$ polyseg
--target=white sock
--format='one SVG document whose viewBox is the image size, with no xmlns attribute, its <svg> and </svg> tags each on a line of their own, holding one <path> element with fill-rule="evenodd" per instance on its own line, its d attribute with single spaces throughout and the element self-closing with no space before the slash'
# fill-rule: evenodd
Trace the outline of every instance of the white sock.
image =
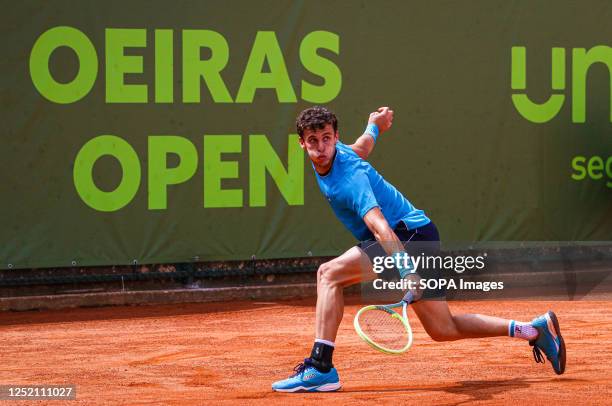
<svg viewBox="0 0 612 406">
<path fill-rule="evenodd" d="M 335 348 L 335 343 L 327 340 L 317 338 L 316 340 L 315 338 L 315 343 L 320 343 L 328 345 Z"/>
<path fill-rule="evenodd" d="M 509 336 L 514 337 L 521 338 L 530 341 L 536 339 L 538 335 L 538 331 L 529 323 L 518 322 L 512 319 L 509 324 Z"/>
</svg>

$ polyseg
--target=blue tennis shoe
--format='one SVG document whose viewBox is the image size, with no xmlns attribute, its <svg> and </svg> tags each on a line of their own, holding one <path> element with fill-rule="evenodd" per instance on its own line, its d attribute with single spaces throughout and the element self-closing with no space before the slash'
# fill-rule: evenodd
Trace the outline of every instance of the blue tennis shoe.
<svg viewBox="0 0 612 406">
<path fill-rule="evenodd" d="M 531 322 L 532 326 L 538 330 L 538 337 L 529 344 L 533 346 L 534 360 L 539 363 L 545 363 L 541 350 L 546 356 L 551 363 L 556 374 L 563 374 L 565 370 L 566 358 L 566 349 L 557 318 L 554 312 L 550 311 L 541 316 L 536 318 Z"/>
<path fill-rule="evenodd" d="M 272 390 L 280 392 L 326 392 L 335 391 L 341 388 L 341 385 L 337 371 L 334 367 L 329 372 L 325 373 L 318 370 L 309 363 L 309 359 L 305 359 L 303 363 L 298 364 L 294 369 L 294 374 L 289 378 L 272 383 Z"/>
</svg>

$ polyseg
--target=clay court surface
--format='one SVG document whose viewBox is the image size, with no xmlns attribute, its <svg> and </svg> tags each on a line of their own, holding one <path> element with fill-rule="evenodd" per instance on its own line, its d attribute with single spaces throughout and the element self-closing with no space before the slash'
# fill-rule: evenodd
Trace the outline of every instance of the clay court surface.
<svg viewBox="0 0 612 406">
<path fill-rule="evenodd" d="M 425 333 L 413 313 L 411 319 L 415 333 L 415 345 L 404 356 L 390 356 L 373 351 L 353 331 L 352 318 L 360 306 L 349 301 L 339 333 L 334 361 L 344 385 L 342 392 L 323 394 L 274 394 L 269 387 L 273 380 L 286 377 L 297 362 L 309 353 L 313 336 L 314 300 L 286 302 L 256 302 L 96 308 L 0 314 L 0 329 L 2 338 L 0 384 L 53 384 L 72 383 L 77 385 L 77 400 L 65 404 L 164 404 L 183 405 L 231 403 L 280 404 L 298 404 L 321 401 L 339 404 L 358 404 L 366 401 L 391 404 L 430 404 L 451 405 L 472 403 L 537 405 L 542 404 L 612 404 L 612 301 L 559 301 L 455 302 L 450 305 L 455 312 L 479 312 L 527 321 L 552 307 L 557 313 L 568 348 L 566 373 L 558 378 L 549 365 L 535 364 L 527 342 L 506 338 L 467 340 L 448 343 L 433 342 Z"/>
</svg>

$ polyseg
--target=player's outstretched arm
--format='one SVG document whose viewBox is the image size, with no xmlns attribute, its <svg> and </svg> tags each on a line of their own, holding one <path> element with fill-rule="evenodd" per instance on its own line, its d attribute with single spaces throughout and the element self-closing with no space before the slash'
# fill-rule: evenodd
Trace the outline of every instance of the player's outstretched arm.
<svg viewBox="0 0 612 406">
<path fill-rule="evenodd" d="M 377 137 L 391 127 L 394 113 L 389 107 L 380 107 L 377 111 L 370 114 L 366 131 L 350 146 L 356 154 L 365 160 L 369 155 L 373 149 Z"/>
<path fill-rule="evenodd" d="M 375 207 L 367 212 L 363 219 L 366 224 L 377 240 L 381 245 L 388 256 L 394 257 L 396 261 L 396 268 L 401 278 L 410 278 L 412 273 L 414 272 L 414 268 L 404 259 L 406 253 L 402 242 L 392 230 L 379 207 Z M 421 295 L 415 291 L 411 295 Z"/>
<path fill-rule="evenodd" d="M 366 224 L 376 239 L 381 245 L 387 254 L 388 255 L 392 255 L 396 253 L 404 251 L 404 246 L 397 236 L 392 230 L 379 207 L 375 207 L 366 213 L 363 219 Z"/>
</svg>

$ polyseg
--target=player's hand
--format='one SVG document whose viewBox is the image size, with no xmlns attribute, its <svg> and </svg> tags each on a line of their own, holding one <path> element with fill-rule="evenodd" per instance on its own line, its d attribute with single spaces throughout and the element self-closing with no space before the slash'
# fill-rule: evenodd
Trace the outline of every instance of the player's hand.
<svg viewBox="0 0 612 406">
<path fill-rule="evenodd" d="M 376 124 L 378 128 L 380 133 L 387 131 L 392 125 L 394 113 L 389 107 L 381 107 L 375 112 L 370 113 L 368 123 Z"/>
<path fill-rule="evenodd" d="M 403 278 L 410 283 L 408 283 L 408 288 L 403 290 L 404 295 L 402 300 L 407 301 L 410 305 L 410 303 L 415 302 L 421 299 L 424 293 L 421 288 L 420 283 L 421 277 L 416 273 L 412 273 L 407 275 Z"/>
</svg>

